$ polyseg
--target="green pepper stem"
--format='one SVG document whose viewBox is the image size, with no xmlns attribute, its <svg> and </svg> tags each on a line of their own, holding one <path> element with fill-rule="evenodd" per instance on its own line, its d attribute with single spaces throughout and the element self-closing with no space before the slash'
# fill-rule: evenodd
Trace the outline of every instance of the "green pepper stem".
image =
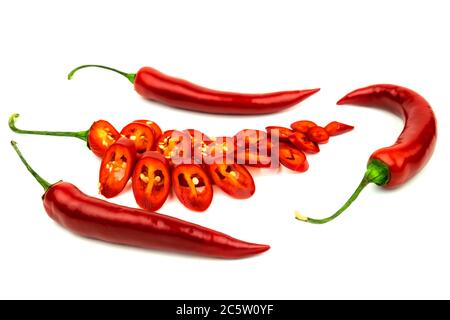
<svg viewBox="0 0 450 320">
<path fill-rule="evenodd" d="M 76 132 L 72 132 L 52 131 L 43 131 L 27 130 L 23 130 L 16 127 L 16 122 L 20 115 L 16 113 L 15 113 L 10 116 L 8 123 L 10 128 L 10 129 L 16 133 L 23 134 L 43 135 L 52 136 L 56 136 L 75 137 L 87 142 L 88 137 L 89 133 L 89 130 Z"/>
<path fill-rule="evenodd" d="M 75 73 L 79 70 L 84 68 L 93 67 L 105 69 L 118 73 L 127 78 L 130 82 L 134 84 L 135 78 L 136 78 L 136 74 L 131 73 L 127 73 L 110 67 L 101 65 L 90 64 L 88 65 L 82 65 L 72 70 L 68 75 L 68 80 L 71 80 Z"/>
<path fill-rule="evenodd" d="M 354 192 L 342 207 L 332 215 L 326 218 L 320 219 L 315 219 L 304 216 L 298 212 L 296 212 L 296 219 L 305 222 L 315 224 L 324 224 L 333 220 L 342 214 L 357 198 L 362 191 L 368 184 L 373 183 L 382 186 L 386 184 L 389 180 L 389 169 L 385 164 L 378 160 L 371 160 L 368 164 L 366 172 L 362 180 Z"/>
<path fill-rule="evenodd" d="M 21 152 L 17 146 L 17 144 L 15 141 L 11 141 L 11 144 L 14 149 L 21 160 L 27 169 L 42 187 L 44 188 L 45 192 L 49 189 L 52 185 L 40 176 L 29 164 L 23 156 Z"/>
</svg>

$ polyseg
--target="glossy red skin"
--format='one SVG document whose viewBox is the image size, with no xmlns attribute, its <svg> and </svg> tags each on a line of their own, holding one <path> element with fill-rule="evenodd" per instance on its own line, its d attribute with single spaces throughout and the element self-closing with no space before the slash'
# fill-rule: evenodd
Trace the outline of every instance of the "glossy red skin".
<svg viewBox="0 0 450 320">
<path fill-rule="evenodd" d="M 290 129 L 285 127 L 275 126 L 267 126 L 266 129 L 268 136 L 275 135 L 276 135 L 279 137 L 279 141 L 283 141 L 285 142 L 289 141 L 289 136 L 293 134 L 295 132 L 294 131 Z"/>
<path fill-rule="evenodd" d="M 325 130 L 327 131 L 330 136 L 334 136 L 342 134 L 350 131 L 354 129 L 354 126 L 349 125 L 335 121 L 333 121 L 331 122 L 325 126 Z"/>
<path fill-rule="evenodd" d="M 178 108 L 208 113 L 231 114 L 264 114 L 277 112 L 292 106 L 300 102 L 320 90 L 318 89 L 287 91 L 257 94 L 250 94 L 219 91 L 206 88 L 181 79 L 169 76 L 149 67 L 143 67 L 137 72 L 134 83 L 135 89 L 139 94 L 145 98 Z"/>
<path fill-rule="evenodd" d="M 306 134 L 299 132 L 295 132 L 294 134 L 289 137 L 289 141 L 298 149 L 307 153 L 315 154 L 319 152 L 320 150 L 318 146 L 315 142 L 310 141 L 307 137 Z"/>
<path fill-rule="evenodd" d="M 379 160 L 388 167 L 390 175 L 388 182 L 382 186 L 389 188 L 393 188 L 402 185 L 418 173 L 423 168 L 430 158 L 434 150 L 437 137 L 437 126 L 435 116 L 428 102 L 421 96 L 417 93 L 407 88 L 388 84 L 380 84 L 358 89 L 348 94 L 337 102 L 339 105 L 348 104 L 382 108 L 395 113 L 403 117 L 405 122 L 404 128 L 397 140 L 392 146 L 387 147 L 377 150 L 371 155 L 369 160 Z"/>
<path fill-rule="evenodd" d="M 159 153 L 155 151 L 149 151 L 144 153 L 135 166 L 132 176 L 132 190 L 137 203 L 141 208 L 152 211 L 160 209 L 167 199 L 171 189 L 171 181 L 170 166 L 167 160 Z M 156 170 L 160 170 L 163 177 L 162 184 L 159 188 L 153 187 L 149 193 L 146 189 L 147 185 L 141 180 L 140 176 L 144 167 L 151 168 L 147 176 L 151 178 Z"/>
<path fill-rule="evenodd" d="M 216 185 L 220 187 L 223 191 L 229 195 L 234 198 L 241 199 L 246 199 L 252 196 L 255 192 L 255 184 L 253 179 L 249 171 L 243 165 L 237 164 L 211 164 L 206 166 L 209 174 Z M 227 171 L 227 167 L 231 169 L 228 171 L 233 171 L 239 174 L 235 177 L 231 176 Z"/>
<path fill-rule="evenodd" d="M 125 207 L 87 196 L 71 183 L 60 182 L 50 187 L 43 197 L 45 210 L 52 219 L 65 228 L 81 236 L 118 244 L 134 246 L 151 249 L 166 250 L 220 258 L 242 258 L 267 251 L 270 247 L 266 245 L 255 244 L 241 241 L 219 232 L 191 223 L 154 212 L 149 212 L 144 210 Z"/>
<path fill-rule="evenodd" d="M 123 128 L 120 133 L 123 137 L 130 138 L 136 131 L 139 135 L 136 140 L 132 140 L 136 147 L 136 151 L 138 154 L 142 154 L 147 151 L 151 151 L 153 148 L 155 143 L 154 132 L 152 128 L 146 124 L 136 122 L 132 122 Z M 141 141 L 140 137 L 144 137 L 145 139 Z"/>
<path fill-rule="evenodd" d="M 173 190 L 177 197 L 184 206 L 191 210 L 200 212 L 206 210 L 211 204 L 213 196 L 213 189 L 209 177 L 200 165 L 192 164 L 181 164 L 175 166 L 172 171 L 172 184 Z M 204 183 L 202 190 L 196 187 L 183 186 L 179 181 L 179 175 L 183 175 L 188 183 L 192 183 L 192 177 L 196 176 L 200 178 Z"/>
<path fill-rule="evenodd" d="M 323 127 L 317 126 L 314 127 L 310 128 L 307 133 L 307 137 L 313 142 L 321 144 L 324 144 L 328 142 L 329 140 L 329 134 Z"/>
<path fill-rule="evenodd" d="M 155 143 L 154 146 L 155 147 L 151 150 L 156 150 L 156 144 L 158 140 L 163 133 L 161 128 L 160 127 L 157 123 L 150 120 L 136 120 L 132 122 L 144 124 L 148 126 L 152 129 Z"/>
<path fill-rule="evenodd" d="M 107 150 L 116 140 L 120 138 L 120 134 L 108 121 L 102 120 L 94 122 L 89 131 L 87 143 L 89 148 L 95 155 L 99 157 L 103 157 Z M 110 138 L 106 137 L 109 136 Z"/>
<path fill-rule="evenodd" d="M 282 165 L 294 171 L 299 172 L 304 172 L 308 170 L 309 164 L 305 155 L 302 151 L 292 147 L 286 143 L 280 143 L 279 148 L 279 160 Z"/>
<path fill-rule="evenodd" d="M 101 194 L 107 198 L 111 198 L 119 194 L 125 187 L 131 177 L 136 160 L 136 151 L 135 144 L 130 140 L 124 137 L 119 139 L 108 149 L 103 158 L 100 166 L 99 181 L 99 190 Z M 127 161 L 127 166 L 126 166 L 123 178 L 119 180 L 115 178 L 113 173 L 108 170 L 107 166 L 111 159 L 111 155 L 117 151 L 123 153 Z"/>
<path fill-rule="evenodd" d="M 317 124 L 311 121 L 307 120 L 299 120 L 301 121 L 297 121 L 291 124 L 291 128 L 295 131 L 303 133 L 307 133 L 308 132 L 310 128 L 317 126 Z"/>
</svg>

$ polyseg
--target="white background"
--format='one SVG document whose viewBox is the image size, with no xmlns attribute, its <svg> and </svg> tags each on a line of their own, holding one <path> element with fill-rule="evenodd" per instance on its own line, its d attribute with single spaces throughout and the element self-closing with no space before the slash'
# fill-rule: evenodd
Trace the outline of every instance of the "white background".
<svg viewBox="0 0 450 320">
<path fill-rule="evenodd" d="M 203 298 L 450 298 L 450 215 L 448 195 L 449 85 L 449 61 L 448 32 L 450 25 L 445 1 L 217 1 L 73 1 L 16 1 L 1 1 L 0 100 L 1 199 L 0 232 L 0 298 Z M 216 229 L 245 240 L 271 244 L 272 249 L 263 255 L 243 260 L 227 261 L 177 255 L 117 246 L 80 238 L 56 225 L 46 215 L 40 198 L 42 191 L 25 170 L 8 144 L 13 137 L 35 168 L 51 182 L 61 179 L 72 182 L 88 194 L 96 195 L 99 160 L 77 139 L 18 136 L 9 131 L 5 122 L 12 112 L 21 112 L 19 125 L 25 128 L 77 130 L 88 129 L 93 121 L 102 118 L 111 121 L 118 129 L 134 119 L 143 118 L 154 120 L 165 129 L 197 128 L 211 135 L 231 135 L 243 128 L 261 129 L 268 125 L 288 125 L 295 120 L 310 119 L 324 125 L 333 119 L 356 125 L 354 132 L 331 139 L 318 155 L 308 157 L 311 169 L 304 174 L 255 172 L 257 192 L 250 200 L 241 201 L 232 199 L 217 191 L 210 209 L 204 213 L 189 212 L 173 196 L 160 211 Z M 420 92 L 433 106 L 440 124 L 437 150 L 425 170 L 405 186 L 393 191 L 387 191 L 371 185 L 342 217 L 327 225 L 317 226 L 300 223 L 294 219 L 294 210 L 319 217 L 329 215 L 342 204 L 360 181 L 368 157 L 373 150 L 393 143 L 402 129 L 402 121 L 390 114 L 372 109 L 334 105 L 337 100 L 353 89 L 380 82 L 400 84 Z M 140 99 L 126 79 L 103 70 L 83 70 L 71 82 L 65 79 L 70 68 L 86 63 L 101 63 L 132 72 L 148 64 L 166 73 L 217 89 L 252 92 L 321 87 L 322 91 L 296 107 L 278 114 L 254 117 L 212 116 L 173 109 Z M 120 204 L 136 206 L 130 190 L 112 201 Z"/>
</svg>

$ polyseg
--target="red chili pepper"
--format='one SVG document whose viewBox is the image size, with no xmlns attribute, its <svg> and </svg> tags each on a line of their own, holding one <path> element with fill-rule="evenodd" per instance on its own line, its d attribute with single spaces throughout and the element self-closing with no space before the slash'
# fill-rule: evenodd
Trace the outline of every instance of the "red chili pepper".
<svg viewBox="0 0 450 320">
<path fill-rule="evenodd" d="M 20 114 L 13 114 L 9 119 L 9 126 L 11 130 L 17 133 L 24 134 L 55 136 L 72 137 L 78 138 L 86 142 L 88 147 L 93 153 L 99 157 L 103 157 L 106 151 L 120 136 L 119 132 L 108 122 L 104 120 L 100 120 L 93 123 L 89 130 L 74 132 L 48 131 L 23 130 L 17 128 L 15 124 Z"/>
<path fill-rule="evenodd" d="M 294 131 L 290 129 L 285 127 L 275 126 L 267 126 L 266 129 L 268 136 L 272 136 L 273 135 L 278 136 L 279 141 L 281 141 L 285 142 L 289 141 L 289 136 L 293 134 L 295 132 Z"/>
<path fill-rule="evenodd" d="M 79 69 L 90 67 L 98 67 L 116 72 L 127 78 L 130 82 L 134 84 L 135 90 L 144 98 L 152 100 L 171 106 L 191 110 L 209 113 L 234 114 L 264 114 L 277 112 L 297 104 L 321 89 L 286 91 L 258 94 L 249 94 L 219 91 L 206 88 L 181 79 L 169 76 L 149 67 L 143 67 L 135 74 L 123 72 L 109 67 L 98 65 L 83 65 L 76 68 L 69 73 L 68 77 L 69 81 Z"/>
<path fill-rule="evenodd" d="M 43 197 L 44 207 L 49 217 L 67 229 L 82 236 L 108 242 L 152 249 L 167 250 L 221 258 L 242 258 L 267 251 L 270 247 L 266 245 L 244 242 L 219 232 L 191 223 L 154 212 L 150 212 L 121 206 L 88 196 L 83 193 L 72 184 L 64 182 L 53 184 L 49 183 L 36 173 L 26 161 L 20 152 L 15 142 L 11 142 L 18 155 L 28 170 L 46 191 Z"/>
<path fill-rule="evenodd" d="M 299 172 L 304 172 L 308 170 L 309 164 L 304 153 L 297 149 L 292 147 L 286 143 L 280 143 L 279 148 L 279 160 L 282 165 L 292 170 Z"/>
<path fill-rule="evenodd" d="M 329 140 L 329 135 L 325 129 L 319 126 L 315 126 L 315 127 L 310 128 L 307 133 L 307 137 L 313 142 L 321 144 L 324 144 L 328 142 Z"/>
<path fill-rule="evenodd" d="M 198 164 L 203 163 L 203 159 L 206 153 L 209 144 L 210 144 L 214 141 L 206 135 L 198 130 L 194 129 L 186 129 L 182 131 L 187 134 L 190 138 L 191 142 L 191 157 L 194 162 Z"/>
<path fill-rule="evenodd" d="M 101 162 L 99 178 L 99 190 L 102 195 L 108 198 L 118 195 L 125 187 L 132 174 L 136 159 L 136 150 L 134 142 L 124 137 L 122 137 L 113 144 L 107 151 Z"/>
<path fill-rule="evenodd" d="M 391 146 L 377 150 L 370 156 L 364 177 L 356 190 L 345 204 L 332 216 L 322 219 L 313 219 L 297 214 L 297 219 L 316 224 L 322 224 L 333 220 L 349 207 L 367 185 L 371 183 L 388 188 L 395 188 L 405 183 L 418 173 L 425 165 L 433 153 L 437 137 L 436 118 L 428 102 L 417 93 L 407 88 L 388 84 L 380 84 L 358 89 L 348 94 L 338 101 L 338 105 L 346 104 L 378 107 L 389 110 L 402 116 L 405 120 L 405 126 L 397 141 Z"/>
<path fill-rule="evenodd" d="M 339 135 L 345 133 L 354 129 L 354 127 L 346 124 L 335 121 L 331 122 L 325 126 L 325 130 L 327 131 L 330 136 L 334 136 Z"/>
<path fill-rule="evenodd" d="M 225 192 L 229 195 L 235 198 L 240 199 L 245 199 L 250 197 L 254 194 L 255 190 L 255 186 L 254 181 L 251 175 L 247 169 L 243 166 L 238 164 L 219 164 L 211 164 L 206 166 L 211 177 L 215 184 L 221 188 Z"/>
<path fill-rule="evenodd" d="M 171 179 L 169 163 L 161 154 L 155 151 L 149 151 L 144 153 L 136 165 L 132 177 L 132 186 L 135 199 L 140 207 L 151 211 L 155 211 L 162 207 L 170 192 L 171 188 Z"/>
<path fill-rule="evenodd" d="M 153 149 L 155 142 L 154 135 L 154 131 L 151 127 L 146 124 L 137 122 L 132 122 L 124 127 L 120 132 L 121 136 L 125 137 L 132 141 L 135 145 L 137 154 L 141 154 L 147 151 L 151 151 Z"/>
<path fill-rule="evenodd" d="M 217 163 L 233 163 L 235 159 L 236 141 L 234 137 L 217 137 L 212 139 L 212 143 L 208 144 L 204 158 L 206 164 Z"/>
<path fill-rule="evenodd" d="M 249 129 L 244 129 L 240 131 L 234 136 L 234 137 L 236 141 L 236 145 L 239 147 L 244 147 L 248 148 L 250 146 L 256 146 L 258 147 L 260 142 L 262 141 L 263 143 L 267 141 L 267 133 L 263 131 L 259 130 Z"/>
<path fill-rule="evenodd" d="M 296 131 L 299 132 L 304 133 L 306 134 L 309 130 L 311 128 L 317 126 L 317 124 L 311 121 L 307 120 L 299 120 L 301 121 L 297 121 L 291 124 L 291 128 Z"/>
<path fill-rule="evenodd" d="M 157 149 L 164 157 L 170 161 L 174 159 L 179 162 L 186 158 L 186 151 L 190 150 L 191 142 L 189 135 L 183 132 L 176 130 L 166 130 L 163 134 L 159 139 L 157 145 Z"/>
<path fill-rule="evenodd" d="M 152 130 L 155 143 L 156 145 L 156 142 L 162 134 L 163 133 L 161 129 L 158 124 L 152 121 L 148 120 L 136 120 L 132 122 L 139 123 L 141 123 L 146 125 L 150 127 Z"/>
<path fill-rule="evenodd" d="M 208 176 L 201 166 L 194 164 L 182 164 L 175 166 L 172 172 L 172 184 L 174 192 L 182 204 L 188 208 L 195 211 L 205 211 L 211 204 L 213 196 L 213 191 L 211 183 Z"/>
<path fill-rule="evenodd" d="M 306 135 L 306 134 L 300 132 L 296 132 L 289 137 L 289 141 L 297 148 L 302 151 L 313 154 L 318 153 L 320 150 L 318 146 L 315 142 L 310 141 Z"/>
<path fill-rule="evenodd" d="M 236 155 L 235 160 L 236 163 L 258 168 L 268 168 L 272 166 L 272 159 L 269 155 L 265 154 L 261 154 L 256 150 L 257 151 L 253 151 L 246 149 L 244 150 L 238 150 Z"/>
</svg>

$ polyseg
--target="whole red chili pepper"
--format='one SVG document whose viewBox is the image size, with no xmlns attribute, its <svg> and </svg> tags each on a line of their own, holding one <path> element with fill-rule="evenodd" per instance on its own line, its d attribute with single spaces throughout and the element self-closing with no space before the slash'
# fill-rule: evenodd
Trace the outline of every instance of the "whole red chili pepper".
<svg viewBox="0 0 450 320">
<path fill-rule="evenodd" d="M 76 68 L 69 73 L 68 77 L 69 81 L 79 69 L 90 67 L 98 67 L 116 72 L 126 77 L 134 86 L 136 91 L 145 98 L 175 107 L 208 113 L 233 114 L 264 114 L 277 112 L 292 106 L 302 101 L 321 89 L 286 91 L 257 94 L 249 94 L 219 91 L 206 88 L 181 79 L 169 76 L 149 67 L 143 67 L 135 74 L 122 72 L 116 69 L 100 65 L 83 65 Z"/>
<path fill-rule="evenodd" d="M 87 196 L 72 184 L 65 182 L 50 184 L 35 172 L 23 157 L 15 142 L 10 142 L 28 170 L 46 191 L 43 197 L 44 207 L 50 217 L 65 228 L 84 237 L 92 238 L 108 242 L 154 249 L 168 250 L 221 258 L 241 258 L 261 253 L 270 249 L 268 245 L 255 244 L 241 241 L 224 234 L 192 223 L 153 212 L 125 207 Z"/>
<path fill-rule="evenodd" d="M 104 120 L 100 120 L 93 123 L 89 130 L 74 132 L 52 131 L 46 131 L 26 130 L 18 129 L 15 124 L 20 115 L 16 113 L 9 117 L 9 128 L 16 133 L 25 134 L 56 136 L 75 137 L 87 142 L 88 148 L 92 150 L 93 153 L 99 157 L 103 157 L 106 151 L 120 136 L 119 132 L 108 122 Z"/>
<path fill-rule="evenodd" d="M 396 188 L 409 180 L 423 168 L 433 153 L 437 137 L 436 118 L 428 102 L 417 93 L 407 88 L 388 84 L 380 84 L 358 89 L 348 94 L 338 101 L 338 105 L 346 104 L 378 107 L 392 111 L 405 119 L 405 126 L 397 141 L 391 146 L 377 150 L 370 156 L 364 177 L 356 190 L 345 204 L 332 216 L 322 219 L 313 219 L 305 217 L 297 213 L 296 218 L 303 221 L 316 224 L 322 224 L 330 221 L 337 217 L 350 206 L 360 193 L 370 182 L 388 188 Z"/>
</svg>

